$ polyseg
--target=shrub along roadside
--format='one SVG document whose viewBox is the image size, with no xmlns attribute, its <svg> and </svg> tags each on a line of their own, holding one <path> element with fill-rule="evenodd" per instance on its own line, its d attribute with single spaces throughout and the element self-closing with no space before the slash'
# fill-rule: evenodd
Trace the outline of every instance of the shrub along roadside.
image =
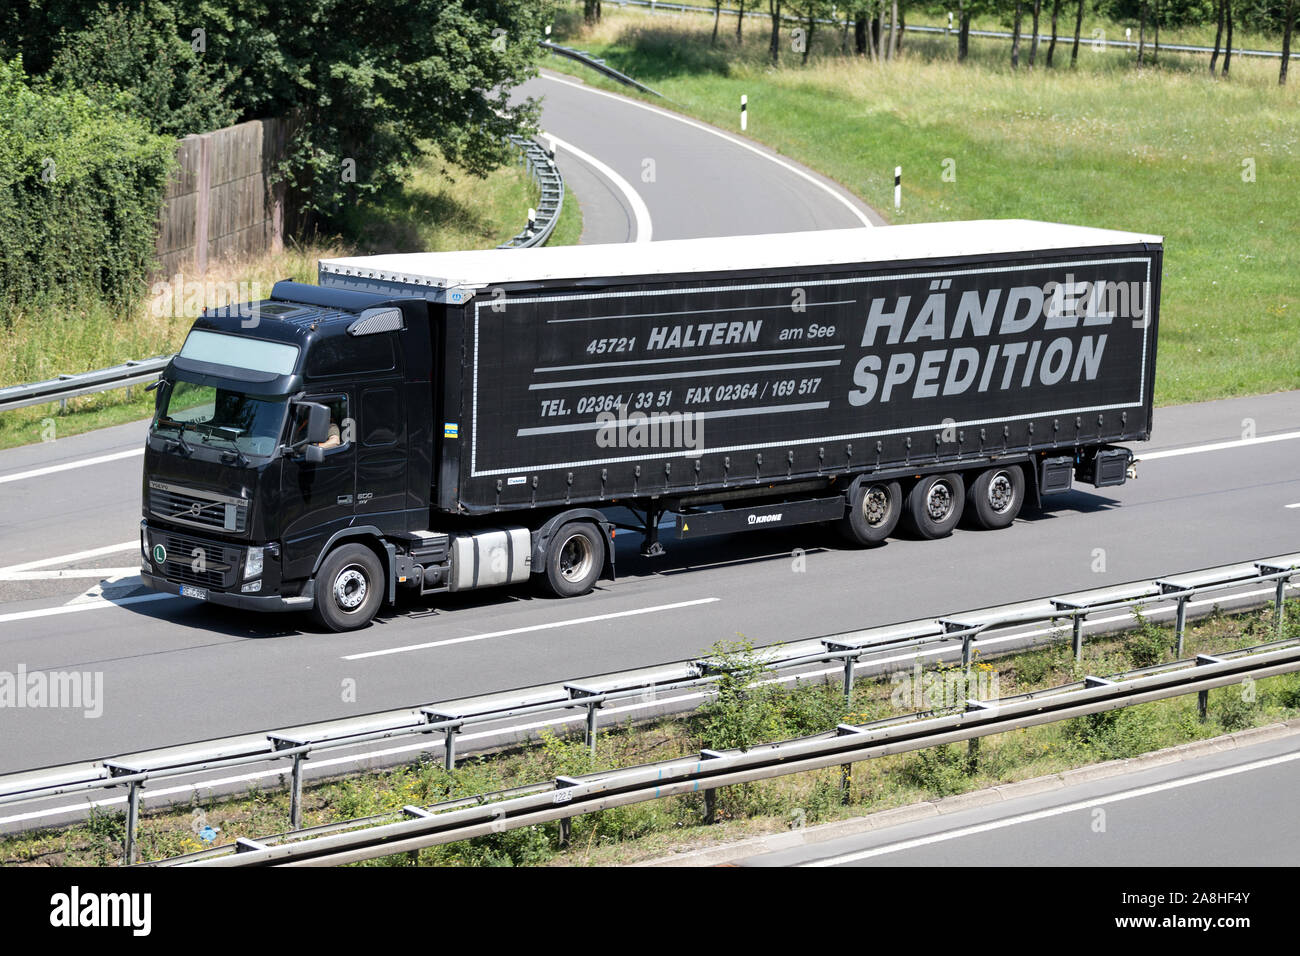
<svg viewBox="0 0 1300 956">
<path fill-rule="evenodd" d="M 693 843 L 724 842 L 751 834 L 868 813 L 1171 746 L 1300 715 L 1300 673 L 1211 691 L 1208 722 L 1197 720 L 1196 694 L 983 738 L 976 752 L 958 744 L 855 763 L 848 805 L 841 803 L 838 768 L 805 773 L 718 791 L 715 826 L 703 826 L 704 796 L 697 793 L 574 817 L 569 848 L 560 848 L 558 825 L 531 827 L 421 851 L 422 865 L 507 865 L 616 863 L 657 856 Z M 716 648 L 741 666 L 741 675 L 725 693 L 692 715 L 608 729 L 600 735 L 594 756 L 581 738 L 542 732 L 540 745 L 465 759 L 449 774 L 436 759 L 426 759 L 396 770 L 356 776 L 308 787 L 304 800 L 304 824 L 309 826 L 482 794 L 550 779 L 678 757 L 749 737 L 761 726 L 776 739 L 826 732 L 843 719 L 859 723 L 912 710 L 905 695 L 899 710 L 898 676 L 858 681 L 852 705 L 846 705 L 837 680 L 800 681 L 789 688 L 755 682 L 758 653 L 742 642 Z M 147 814 L 139 834 L 144 859 L 158 859 L 202 848 L 198 832 L 205 824 L 217 828 L 221 843 L 282 832 L 288 816 L 288 796 L 280 790 Z M 977 663 L 975 671 L 1003 696 L 1132 667 L 1126 634 L 1088 642 L 1082 663 L 1053 647 Z M 0 839 L 0 864 L 94 864 L 121 858 L 121 812 L 106 812 L 90 824 Z M 1185 653 L 1221 652 L 1269 641 L 1273 635 L 1271 610 L 1202 619 L 1187 631 Z M 1288 605 L 1285 634 L 1300 638 L 1300 601 Z M 1173 633 L 1164 627 L 1161 660 L 1169 659 Z M 410 865 L 409 856 L 374 861 L 375 865 Z"/>
<path fill-rule="evenodd" d="M 128 118 L 74 90 L 55 91 L 27 81 L 18 59 L 0 65 L 0 327 L 8 329 L 16 303 L 74 301 L 79 296 L 100 298 L 117 307 L 140 297 L 145 269 L 154 255 L 155 229 L 166 178 L 174 163 L 174 139 L 150 133 L 141 121 Z"/>
</svg>

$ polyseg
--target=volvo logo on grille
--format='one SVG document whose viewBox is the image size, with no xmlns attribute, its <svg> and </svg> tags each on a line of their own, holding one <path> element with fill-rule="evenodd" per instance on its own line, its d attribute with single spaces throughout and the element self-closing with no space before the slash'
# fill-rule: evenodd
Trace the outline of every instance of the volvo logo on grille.
<svg viewBox="0 0 1300 956">
<path fill-rule="evenodd" d="M 204 507 L 198 502 L 194 502 L 189 507 L 189 513 L 194 516 L 200 515 Z"/>
</svg>

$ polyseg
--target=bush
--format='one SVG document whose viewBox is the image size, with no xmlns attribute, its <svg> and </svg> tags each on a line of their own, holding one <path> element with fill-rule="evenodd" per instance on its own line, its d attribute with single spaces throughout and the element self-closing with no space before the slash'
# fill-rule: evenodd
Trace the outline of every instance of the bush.
<svg viewBox="0 0 1300 956">
<path fill-rule="evenodd" d="M 1215 711 L 1215 717 L 1224 730 L 1232 732 L 1248 728 L 1253 725 L 1257 707 L 1256 702 L 1245 698 L 1242 693 L 1233 689 L 1222 697 Z"/>
<path fill-rule="evenodd" d="M 174 162 L 175 140 L 151 134 L 140 120 L 125 117 L 77 92 L 29 84 L 18 59 L 0 65 L 0 324 L 7 324 L 9 310 L 17 303 L 55 295 L 60 297 L 86 291 L 102 293 L 113 305 L 124 304 L 139 292 L 146 268 L 154 259 L 157 217 L 167 176 Z"/>
<path fill-rule="evenodd" d="M 1171 643 L 1167 634 L 1160 628 L 1149 622 L 1139 608 L 1134 608 L 1133 614 L 1136 621 L 1136 628 L 1128 634 L 1124 642 L 1124 649 L 1134 667 L 1145 667 L 1158 663 L 1164 659 Z"/>
<path fill-rule="evenodd" d="M 902 776 L 908 783 L 941 797 L 963 792 L 969 785 L 971 766 L 968 755 L 955 745 L 949 744 L 918 751 L 903 767 Z"/>
<path fill-rule="evenodd" d="M 1065 732 L 1068 740 L 1100 759 L 1117 759 L 1130 757 L 1153 749 L 1157 744 L 1159 728 L 1152 726 L 1148 714 L 1140 713 L 1138 708 L 1129 707 L 1110 710 L 1074 718 L 1066 722 Z"/>
</svg>

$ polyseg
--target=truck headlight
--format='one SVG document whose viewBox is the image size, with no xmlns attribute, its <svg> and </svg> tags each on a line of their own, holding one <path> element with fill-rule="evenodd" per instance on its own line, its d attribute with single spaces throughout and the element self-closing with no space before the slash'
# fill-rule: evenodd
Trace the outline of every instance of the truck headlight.
<svg viewBox="0 0 1300 956">
<path fill-rule="evenodd" d="M 246 555 L 244 575 L 246 579 L 260 576 L 263 572 L 263 559 L 264 549 L 261 547 L 248 548 Z"/>
<path fill-rule="evenodd" d="M 142 522 L 140 533 L 141 561 L 143 569 L 147 570 L 151 569 L 148 541 L 146 530 Z"/>
</svg>

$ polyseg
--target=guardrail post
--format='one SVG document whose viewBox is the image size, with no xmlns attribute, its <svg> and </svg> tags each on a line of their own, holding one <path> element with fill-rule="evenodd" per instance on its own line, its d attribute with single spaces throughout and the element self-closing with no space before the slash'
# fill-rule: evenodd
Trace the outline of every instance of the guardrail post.
<svg viewBox="0 0 1300 956">
<path fill-rule="evenodd" d="M 594 755 L 596 751 L 597 735 L 597 714 L 600 704 L 598 703 L 588 703 L 587 707 L 586 722 L 586 744 L 591 754 Z"/>
<path fill-rule="evenodd" d="M 140 792 L 143 782 L 138 779 L 127 782 L 128 789 L 126 823 L 124 842 L 124 860 L 127 866 L 138 862 L 137 832 L 140 806 Z M 131 767 L 104 760 L 104 765 L 108 770 L 111 777 L 117 777 L 137 775 L 144 772 L 143 768 Z"/>
<path fill-rule="evenodd" d="M 1186 624 L 1186 616 L 1188 596 L 1181 596 L 1177 599 L 1176 618 L 1176 642 L 1175 653 L 1176 657 L 1181 658 L 1184 648 L 1184 640 Z"/>
<path fill-rule="evenodd" d="M 292 830 L 302 829 L 302 802 L 303 762 L 309 755 L 304 752 L 292 754 L 292 765 L 290 789 L 290 826 Z M 309 741 L 277 734 L 267 734 L 275 752 L 303 747 Z"/>
<path fill-rule="evenodd" d="M 1082 631 L 1085 615 L 1076 611 L 1073 616 L 1072 644 L 1074 657 L 1076 662 L 1082 661 L 1083 637 Z"/>
<path fill-rule="evenodd" d="M 444 757 L 444 764 L 445 768 L 449 773 L 455 770 L 455 735 L 461 732 L 462 725 L 458 723 L 445 728 Z"/>
<path fill-rule="evenodd" d="M 840 764 L 840 791 L 842 804 L 846 805 L 851 802 L 852 772 L 852 763 Z M 841 724 L 836 727 L 836 736 L 843 736 L 861 733 L 857 728 L 850 725 Z"/>
<path fill-rule="evenodd" d="M 556 795 L 556 802 L 566 802 L 569 798 L 563 796 L 562 791 L 580 785 L 582 781 L 574 778 L 560 776 L 555 779 Z M 560 831 L 559 840 L 559 848 L 566 848 L 570 843 L 572 817 L 564 817 L 559 820 Z"/>
<path fill-rule="evenodd" d="M 1285 618 L 1285 591 L 1290 582 L 1291 576 L 1290 572 L 1294 570 L 1294 566 L 1260 562 L 1255 565 L 1260 575 L 1279 574 L 1285 574 L 1275 581 L 1275 628 L 1277 637 L 1281 638 L 1284 632 Z"/>
<path fill-rule="evenodd" d="M 1201 723 L 1207 722 L 1208 717 L 1208 709 L 1209 689 L 1198 691 L 1198 716 Z M 1221 659 L 1210 655 L 1198 654 L 1196 660 L 1196 666 L 1208 664 L 1220 663 Z"/>
<path fill-rule="evenodd" d="M 711 825 L 716 822 L 716 788 L 706 788 L 704 792 L 705 804 L 704 824 Z M 720 758 L 725 755 L 716 751 L 705 749 L 700 752 L 701 761 Z"/>
</svg>

